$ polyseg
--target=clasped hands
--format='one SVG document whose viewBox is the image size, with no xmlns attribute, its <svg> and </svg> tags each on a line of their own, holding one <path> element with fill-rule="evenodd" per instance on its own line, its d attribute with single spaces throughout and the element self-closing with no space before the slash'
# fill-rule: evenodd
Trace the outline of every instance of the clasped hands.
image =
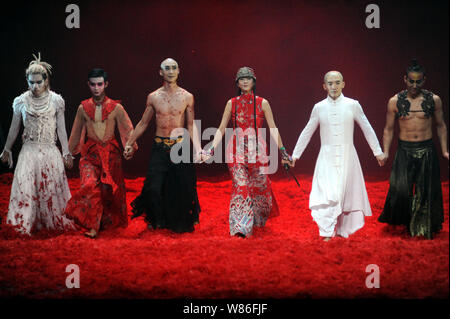
<svg viewBox="0 0 450 319">
<path fill-rule="evenodd" d="M 285 166 L 287 164 L 288 166 L 293 168 L 295 165 L 295 161 L 287 152 L 285 147 L 283 146 L 279 148 L 281 155 L 281 161 L 283 166 Z"/>
<path fill-rule="evenodd" d="M 199 151 L 201 152 L 196 153 L 196 155 L 194 159 L 194 162 L 199 163 L 203 163 L 210 159 L 214 154 L 214 153 L 213 149 L 208 150 L 210 151 L 204 150 Z"/>
<path fill-rule="evenodd" d="M 73 167 L 73 159 L 74 159 L 72 155 L 69 152 L 67 155 L 66 153 L 63 157 L 64 164 L 67 169 L 72 169 Z"/>
<path fill-rule="evenodd" d="M 380 167 L 384 166 L 387 161 L 388 157 L 388 155 L 384 153 L 383 153 L 380 155 L 376 156 L 376 158 Z"/>
<path fill-rule="evenodd" d="M 296 160 L 294 159 L 289 160 L 287 159 L 283 159 L 282 157 L 281 162 L 283 165 L 283 167 L 286 163 L 287 164 L 292 168 L 296 166 L 295 165 Z"/>
<path fill-rule="evenodd" d="M 194 154 L 194 162 L 198 163 L 198 162 L 202 163 L 204 162 L 212 156 L 213 155 L 203 150 Z M 133 157 L 136 150 L 132 145 L 125 145 L 123 155 L 126 160 L 132 159 L 131 158 Z"/>
<path fill-rule="evenodd" d="M 124 149 L 123 155 L 126 160 L 128 160 L 132 158 L 136 150 L 132 145 L 126 145 Z"/>
</svg>

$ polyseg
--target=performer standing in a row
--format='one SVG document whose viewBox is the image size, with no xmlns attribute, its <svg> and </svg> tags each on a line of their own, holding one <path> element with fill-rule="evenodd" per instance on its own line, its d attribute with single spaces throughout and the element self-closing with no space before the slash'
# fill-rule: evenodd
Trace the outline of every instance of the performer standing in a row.
<svg viewBox="0 0 450 319">
<path fill-rule="evenodd" d="M 299 137 L 292 156 L 295 163 L 301 156 L 316 129 L 320 124 L 320 132 L 321 146 L 315 168 L 309 202 L 309 206 L 313 219 L 318 224 L 320 236 L 327 242 L 336 235 L 347 237 L 364 226 L 364 216 L 371 216 L 371 209 L 358 156 L 353 143 L 354 121 L 358 123 L 380 166 L 384 166 L 385 158 L 375 133 L 364 113 L 358 101 L 345 97 L 342 92 L 345 84 L 342 74 L 337 71 L 330 71 L 324 77 L 323 88 L 328 94 L 327 98 L 314 105 L 309 121 Z"/>
<path fill-rule="evenodd" d="M 20 151 L 12 185 L 7 219 L 7 223 L 17 227 L 18 231 L 29 235 L 43 228 L 53 230 L 69 230 L 74 229 L 74 223 L 64 216 L 64 210 L 71 195 L 64 167 L 72 168 L 73 160 L 68 148 L 64 114 L 65 104 L 61 96 L 50 90 L 50 83 L 51 65 L 41 60 L 40 53 L 29 65 L 26 71 L 26 79 L 28 83 L 29 90 L 14 99 L 13 106 L 13 116 L 4 150 L 0 156 L 3 163 L 8 163 L 10 168 L 14 167 L 11 149 L 23 123 L 22 147 Z M 55 144 L 58 136 L 61 145 L 63 156 Z"/>
<path fill-rule="evenodd" d="M 257 132 L 262 126 L 265 118 L 273 138 L 281 152 L 283 159 L 289 160 L 289 156 L 284 148 L 274 120 L 271 108 L 268 101 L 255 93 L 256 77 L 254 71 L 248 67 L 243 67 L 238 70 L 235 81 L 238 88 L 238 96 L 231 99 L 226 104 L 222 119 L 210 149 L 204 152 L 211 157 L 214 149 L 220 142 L 231 118 L 234 132 L 226 147 L 226 155 L 228 166 L 232 179 L 232 193 L 229 208 L 229 217 L 230 235 L 246 238 L 252 235 L 254 225 L 260 227 L 264 226 L 268 218 L 279 215 L 276 199 L 273 194 L 267 170 L 268 160 L 266 143 L 263 137 Z"/>
<path fill-rule="evenodd" d="M 192 156 L 189 154 L 187 161 L 176 162 L 172 160 L 171 155 L 181 155 L 178 151 L 172 153 L 172 148 L 176 146 L 177 151 L 180 142 L 186 147 L 181 147 L 180 151 L 190 149 L 190 140 L 192 139 L 194 150 L 194 157 L 197 161 L 201 148 L 200 140 L 194 124 L 194 98 L 192 94 L 177 85 L 177 81 L 180 70 L 177 63 L 174 59 L 168 58 L 163 61 L 160 66 L 160 74 L 163 79 L 163 86 L 148 95 L 146 108 L 140 121 L 137 125 L 126 145 L 124 155 L 126 159 L 130 159 L 136 150 L 131 146 L 145 132 L 154 114 L 156 118 L 156 135 L 152 146 L 151 157 L 145 181 L 141 194 L 131 203 L 133 214 L 132 218 L 145 214 L 145 219 L 152 229 L 165 228 L 179 233 L 186 232 L 193 232 L 195 224 L 199 222 L 200 207 L 197 194 L 196 183 L 196 174 Z M 186 122 L 188 133 L 184 127 Z"/>
<path fill-rule="evenodd" d="M 383 211 L 378 220 L 381 222 L 396 225 L 405 225 L 411 236 L 424 236 L 430 240 L 434 233 L 440 230 L 444 221 L 442 192 L 441 187 L 439 162 L 437 152 L 432 139 L 432 126 L 434 118 L 443 157 L 448 160 L 447 131 L 443 116 L 442 101 L 438 96 L 423 88 L 426 79 L 424 68 L 414 60 L 407 69 L 404 78 L 406 89 L 392 97 L 388 103 L 385 129 L 383 138 L 384 152 L 387 158 L 394 133 L 395 120 L 398 119 L 399 129 L 399 135 L 398 148 L 395 156 L 390 178 L 390 185 Z"/>
<path fill-rule="evenodd" d="M 113 100 L 106 96 L 105 90 L 109 84 L 107 74 L 103 69 L 94 69 L 88 73 L 88 83 L 92 97 L 81 102 L 76 115 L 69 140 L 69 148 L 73 155 L 81 152 L 79 167 L 81 179 L 80 190 L 73 195 L 67 206 L 66 211 L 67 216 L 75 221 L 78 225 L 87 230 L 84 235 L 92 238 L 96 237 L 100 229 L 123 227 L 127 226 L 127 216 L 126 193 L 122 167 L 122 152 L 115 137 L 115 128 L 118 128 L 123 145 L 125 146 L 133 129 L 132 124 L 126 111 L 119 101 Z M 133 143 L 133 147 L 137 150 L 137 144 Z"/>
</svg>

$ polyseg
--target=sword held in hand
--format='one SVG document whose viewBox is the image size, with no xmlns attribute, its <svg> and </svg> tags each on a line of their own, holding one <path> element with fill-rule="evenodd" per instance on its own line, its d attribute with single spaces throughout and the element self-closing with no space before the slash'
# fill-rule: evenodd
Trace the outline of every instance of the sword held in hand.
<svg viewBox="0 0 450 319">
<path fill-rule="evenodd" d="M 284 160 L 288 160 L 291 164 L 293 160 L 292 158 L 286 151 L 284 147 L 280 148 L 280 149 L 283 161 Z M 296 177 L 290 170 L 290 166 L 286 163 L 284 163 L 284 167 L 289 175 L 290 172 L 290 174 L 294 179 L 299 187 L 300 187 L 300 185 Z"/>
</svg>

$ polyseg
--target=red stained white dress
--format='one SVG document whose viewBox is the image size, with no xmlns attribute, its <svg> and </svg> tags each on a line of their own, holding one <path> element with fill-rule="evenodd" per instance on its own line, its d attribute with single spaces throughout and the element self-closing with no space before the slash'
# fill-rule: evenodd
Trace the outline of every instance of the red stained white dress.
<svg viewBox="0 0 450 319">
<path fill-rule="evenodd" d="M 13 119 L 5 148 L 10 149 L 20 129 L 21 121 L 24 127 L 22 138 L 23 143 L 15 170 L 11 191 L 9 207 L 7 218 L 7 223 L 17 227 L 17 230 L 23 233 L 30 234 L 34 231 L 42 228 L 59 230 L 74 229 L 74 223 L 64 216 L 64 211 L 67 202 L 71 196 L 61 153 L 55 144 L 58 135 L 64 155 L 69 154 L 64 118 L 64 101 L 61 96 L 51 91 L 40 98 L 34 98 L 31 92 L 27 91 L 15 99 L 13 105 Z"/>
</svg>

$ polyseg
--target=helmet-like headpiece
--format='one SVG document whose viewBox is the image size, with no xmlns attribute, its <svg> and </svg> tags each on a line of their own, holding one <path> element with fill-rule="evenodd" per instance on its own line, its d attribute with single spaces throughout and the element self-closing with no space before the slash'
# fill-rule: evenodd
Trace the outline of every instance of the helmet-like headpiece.
<svg viewBox="0 0 450 319">
<path fill-rule="evenodd" d="M 253 69 L 249 67 L 241 67 L 238 71 L 236 75 L 236 80 L 234 81 L 238 82 L 240 78 L 246 78 L 244 77 L 253 78 L 254 81 L 256 81 L 256 78 L 255 73 Z"/>
</svg>

